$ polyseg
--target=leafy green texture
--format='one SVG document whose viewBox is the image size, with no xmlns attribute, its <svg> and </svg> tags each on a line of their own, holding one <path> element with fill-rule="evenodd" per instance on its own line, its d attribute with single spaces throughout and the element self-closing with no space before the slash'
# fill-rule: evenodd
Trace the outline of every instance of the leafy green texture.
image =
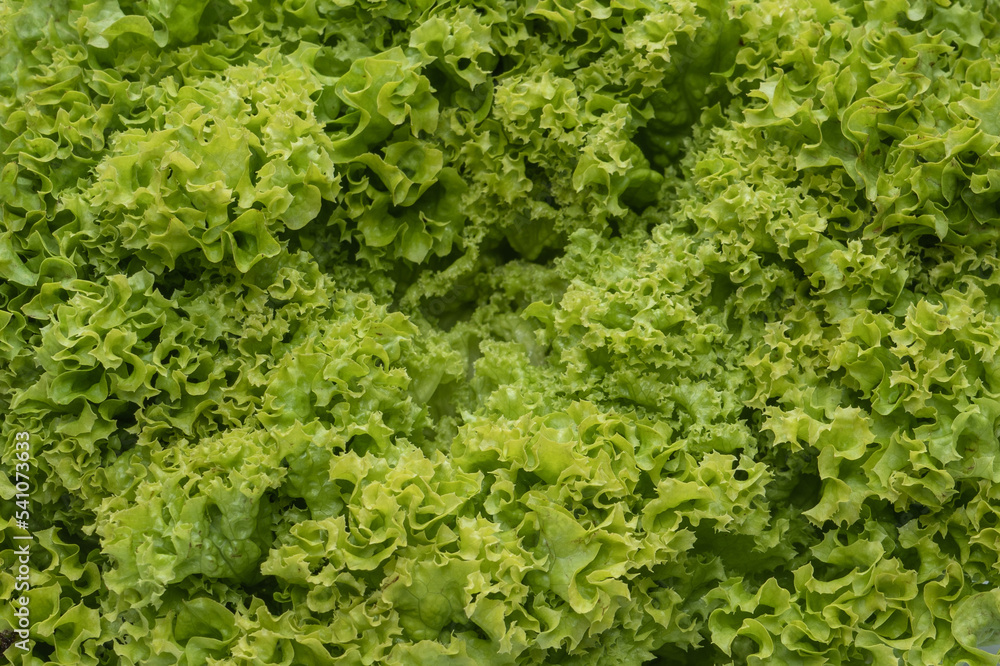
<svg viewBox="0 0 1000 666">
<path fill-rule="evenodd" d="M 31 433 L 31 653 L 7 649 L 13 664 L 448 666 L 704 664 L 985 665 L 997 662 L 978 648 L 1000 638 L 1000 33 L 996 4 L 982 0 L 531 0 L 377 2 L 346 0 L 0 0 L 0 396 L 4 461 L 12 473 L 17 431 Z M 15 486 L 0 478 L 0 597 L 16 598 Z M 17 625 L 12 603 L 1 604 L 0 627 Z"/>
</svg>

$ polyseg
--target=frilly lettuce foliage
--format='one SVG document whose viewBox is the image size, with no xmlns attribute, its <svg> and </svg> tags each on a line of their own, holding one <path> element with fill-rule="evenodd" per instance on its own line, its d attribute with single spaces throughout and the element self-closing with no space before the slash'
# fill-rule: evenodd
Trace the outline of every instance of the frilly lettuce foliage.
<svg viewBox="0 0 1000 666">
<path fill-rule="evenodd" d="M 14 664 L 203 664 L 366 665 L 913 664 L 995 664 L 978 648 L 1000 635 L 1000 120 L 1000 32 L 995 4 L 981 0 L 553 0 L 468 2 L 317 0 L 5 0 L 0 3 L 0 392 L 5 464 L 12 465 L 16 430 L 32 433 L 32 653 L 7 649 Z M 14 485 L 0 479 L 4 540 L 0 590 L 14 596 Z"/>
</svg>

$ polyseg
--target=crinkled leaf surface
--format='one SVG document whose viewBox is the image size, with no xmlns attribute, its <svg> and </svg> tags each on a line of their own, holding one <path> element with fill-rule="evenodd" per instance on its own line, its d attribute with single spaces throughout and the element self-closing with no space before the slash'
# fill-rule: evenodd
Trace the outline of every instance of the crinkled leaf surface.
<svg viewBox="0 0 1000 666">
<path fill-rule="evenodd" d="M 387 2 L 344 0 L 0 0 L 0 429 L 5 475 L 0 476 L 0 629 L 16 626 L 15 432 L 28 431 L 32 448 L 31 653 L 8 648 L 11 663 L 26 665 L 545 665 L 996 664 L 980 647 L 1000 639 L 1000 14 L 992 0 L 516 0 Z"/>
</svg>

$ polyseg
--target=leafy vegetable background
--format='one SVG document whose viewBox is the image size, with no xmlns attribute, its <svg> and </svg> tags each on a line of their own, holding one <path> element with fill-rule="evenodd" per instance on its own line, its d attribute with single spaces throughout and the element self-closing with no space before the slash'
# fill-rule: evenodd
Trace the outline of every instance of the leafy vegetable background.
<svg viewBox="0 0 1000 666">
<path fill-rule="evenodd" d="M 8 461 L 17 429 L 30 431 L 34 448 L 33 654 L 7 649 L 16 664 L 361 664 L 474 666 L 484 664 L 993 664 L 976 646 L 1000 630 L 1000 260 L 1000 34 L 996 4 L 982 0 L 603 0 L 455 1 L 283 0 L 1 0 L 0 5 L 0 403 Z M 13 595 L 13 523 L 5 524 L 0 596 Z M 1 478 L 2 516 L 13 516 L 13 485 Z"/>
</svg>

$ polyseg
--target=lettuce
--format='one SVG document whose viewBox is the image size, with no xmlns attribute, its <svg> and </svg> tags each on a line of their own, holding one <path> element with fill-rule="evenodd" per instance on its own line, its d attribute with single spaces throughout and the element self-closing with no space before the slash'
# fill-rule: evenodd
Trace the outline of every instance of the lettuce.
<svg viewBox="0 0 1000 666">
<path fill-rule="evenodd" d="M 0 6 L 0 429 L 8 475 L 0 478 L 0 590 L 5 601 L 17 597 L 16 432 L 30 433 L 31 461 L 31 651 L 7 647 L 12 664 L 530 665 L 535 664 L 995 664 L 982 647 L 1000 637 L 1000 279 L 997 166 L 1000 147 L 1000 26 L 995 5 L 981 0 L 878 2 L 855 0 L 538 0 L 515 2 L 5 0 Z M 18 627 L 13 604 L 2 604 L 0 630 Z"/>
</svg>

